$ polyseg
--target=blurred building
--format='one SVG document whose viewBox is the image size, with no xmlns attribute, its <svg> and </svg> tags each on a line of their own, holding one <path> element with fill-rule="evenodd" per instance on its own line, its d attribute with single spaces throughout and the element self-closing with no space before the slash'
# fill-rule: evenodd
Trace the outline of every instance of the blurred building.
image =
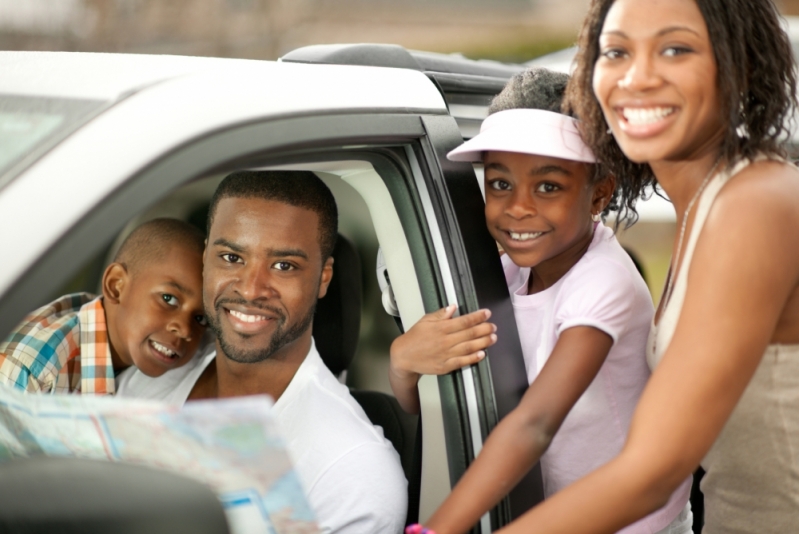
<svg viewBox="0 0 799 534">
<path fill-rule="evenodd" d="M 342 42 L 390 42 L 413 48 L 448 52 L 453 51 L 492 55 L 491 51 L 518 48 L 520 43 L 535 43 L 554 39 L 558 44 L 572 42 L 589 0 L 0 0 L 0 48 L 8 50 L 45 50 L 162 53 L 272 59 L 294 48 L 308 44 Z"/>
<path fill-rule="evenodd" d="M 778 0 L 776 3 L 783 13 L 787 15 L 799 15 L 799 0 Z"/>
</svg>

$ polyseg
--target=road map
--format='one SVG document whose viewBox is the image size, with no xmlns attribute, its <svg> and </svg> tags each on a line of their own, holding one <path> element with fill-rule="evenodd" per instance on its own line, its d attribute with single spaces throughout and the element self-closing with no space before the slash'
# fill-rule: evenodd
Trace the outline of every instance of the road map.
<svg viewBox="0 0 799 534">
<path fill-rule="evenodd" d="M 265 396 L 190 402 L 181 407 L 148 401 L 69 395 L 31 395 L 0 386 L 0 461 L 38 455 L 110 460 L 159 468 L 197 479 L 214 490 L 223 504 L 232 533 L 309 534 L 318 532 L 312 513 L 269 412 L 272 402 Z"/>
</svg>

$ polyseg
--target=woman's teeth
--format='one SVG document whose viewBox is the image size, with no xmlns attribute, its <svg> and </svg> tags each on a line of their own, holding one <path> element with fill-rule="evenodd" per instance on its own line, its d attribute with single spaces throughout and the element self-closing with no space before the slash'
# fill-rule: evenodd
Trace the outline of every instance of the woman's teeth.
<svg viewBox="0 0 799 534">
<path fill-rule="evenodd" d="M 633 125 L 645 125 L 654 123 L 661 120 L 675 111 L 675 107 L 657 107 L 653 108 L 624 108 L 622 113 L 627 122 Z"/>
<path fill-rule="evenodd" d="M 245 314 L 241 312 L 230 310 L 230 314 L 238 319 L 243 322 L 252 323 L 266 320 L 266 317 L 261 315 L 255 315 Z"/>
<path fill-rule="evenodd" d="M 177 358 L 177 353 L 165 346 L 153 340 L 149 340 L 152 347 L 157 351 L 167 357 L 172 358 Z"/>
<path fill-rule="evenodd" d="M 529 232 L 523 233 L 509 232 L 511 239 L 515 241 L 525 241 L 534 239 L 538 237 L 544 233 L 542 232 Z"/>
</svg>

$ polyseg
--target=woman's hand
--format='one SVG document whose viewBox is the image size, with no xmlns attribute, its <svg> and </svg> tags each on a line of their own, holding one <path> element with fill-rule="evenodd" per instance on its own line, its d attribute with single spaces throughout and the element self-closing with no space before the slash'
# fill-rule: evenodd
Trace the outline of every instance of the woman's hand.
<svg viewBox="0 0 799 534">
<path fill-rule="evenodd" d="M 435 312 L 430 313 L 421 318 L 414 326 L 392 343 L 390 351 L 390 371 L 389 376 L 392 388 L 403 409 L 412 413 L 419 413 L 417 382 L 422 374 L 443 375 L 468 365 L 476 364 L 485 357 L 485 349 L 496 342 L 496 326 L 486 321 L 490 318 L 490 311 L 485 309 L 455 318 L 452 317 L 457 308 L 454 304 Z"/>
</svg>

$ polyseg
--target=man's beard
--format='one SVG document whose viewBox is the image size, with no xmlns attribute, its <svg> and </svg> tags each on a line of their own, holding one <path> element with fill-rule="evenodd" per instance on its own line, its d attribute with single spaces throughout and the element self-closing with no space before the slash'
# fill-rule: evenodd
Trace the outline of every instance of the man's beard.
<svg viewBox="0 0 799 534">
<path fill-rule="evenodd" d="M 244 300 L 224 299 L 216 303 L 213 314 L 206 313 L 209 328 L 216 336 L 221 350 L 230 360 L 240 363 L 255 363 L 263 361 L 269 358 L 283 347 L 298 339 L 310 326 L 314 317 L 316 302 L 310 307 L 306 314 L 293 324 L 286 326 L 286 319 L 283 311 L 269 306 L 257 305 Z M 277 327 L 271 338 L 268 347 L 245 350 L 234 346 L 224 335 L 218 318 L 220 313 L 226 313 L 220 306 L 227 303 L 244 305 L 253 308 L 267 310 L 274 314 L 277 318 Z M 252 336 L 238 334 L 234 334 L 246 339 Z"/>
</svg>

